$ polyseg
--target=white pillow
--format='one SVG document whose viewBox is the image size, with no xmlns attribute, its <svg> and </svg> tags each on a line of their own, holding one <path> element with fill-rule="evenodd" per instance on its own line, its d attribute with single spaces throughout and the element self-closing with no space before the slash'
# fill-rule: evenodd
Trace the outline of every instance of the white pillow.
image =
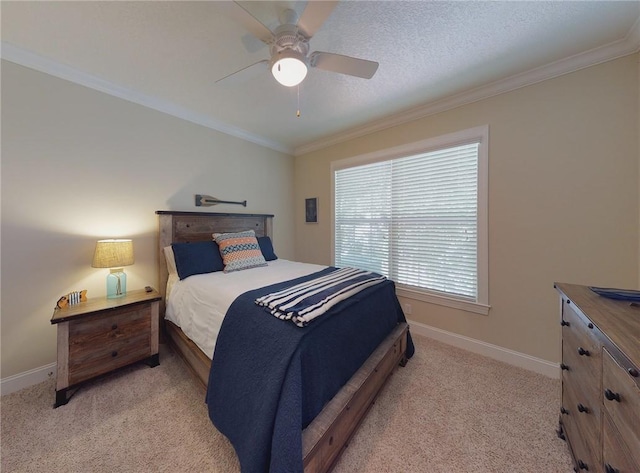
<svg viewBox="0 0 640 473">
<path fill-rule="evenodd" d="M 171 246 L 170 245 L 165 247 L 164 248 L 164 253 L 168 271 L 169 275 L 177 275 L 177 269 L 174 256 L 173 250 Z"/>
</svg>

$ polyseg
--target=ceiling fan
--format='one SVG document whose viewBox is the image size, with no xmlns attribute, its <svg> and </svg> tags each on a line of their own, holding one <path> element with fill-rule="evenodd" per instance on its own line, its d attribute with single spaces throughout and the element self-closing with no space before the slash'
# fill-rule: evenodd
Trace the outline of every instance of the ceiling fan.
<svg viewBox="0 0 640 473">
<path fill-rule="evenodd" d="M 284 10 L 279 19 L 281 24 L 273 32 L 235 1 L 225 1 L 215 3 L 227 16 L 240 24 L 255 37 L 270 46 L 271 59 L 260 61 L 220 79 L 215 83 L 226 82 L 240 76 L 247 76 L 268 67 L 274 77 L 280 84 L 290 87 L 300 84 L 306 76 L 309 67 L 315 67 L 320 69 L 368 79 L 372 78 L 376 72 L 379 64 L 376 62 L 333 53 L 316 51 L 309 54 L 309 42 L 314 34 L 318 31 L 338 3 L 337 1 L 309 1 L 299 19 L 295 11 L 291 9 Z"/>
</svg>

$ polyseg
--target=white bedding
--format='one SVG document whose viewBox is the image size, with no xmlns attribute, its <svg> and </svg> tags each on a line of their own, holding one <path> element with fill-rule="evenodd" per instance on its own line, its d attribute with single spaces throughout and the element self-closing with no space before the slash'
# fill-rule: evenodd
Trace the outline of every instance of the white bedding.
<svg viewBox="0 0 640 473">
<path fill-rule="evenodd" d="M 213 355 L 216 340 L 224 317 L 232 302 L 241 294 L 250 290 L 308 275 L 326 268 L 325 266 L 278 259 L 268 262 L 268 266 L 227 273 L 217 272 L 191 276 L 181 281 L 175 274 L 170 276 L 167 285 L 167 301 L 165 318 L 178 325 L 189 338 L 211 359 Z"/>
</svg>

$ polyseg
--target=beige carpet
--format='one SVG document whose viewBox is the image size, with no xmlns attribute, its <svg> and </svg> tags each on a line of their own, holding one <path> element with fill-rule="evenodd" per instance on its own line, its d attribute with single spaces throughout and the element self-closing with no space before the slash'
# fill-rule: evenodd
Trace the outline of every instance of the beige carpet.
<svg viewBox="0 0 640 473">
<path fill-rule="evenodd" d="M 555 436 L 560 394 L 559 381 L 516 368 L 421 337 L 415 337 L 417 352 L 407 366 L 396 371 L 350 444 L 334 471 L 338 473 L 426 472 L 430 473 L 505 472 L 571 473 L 572 469 L 566 444 Z M 54 382 L 48 381 L 1 398 L 1 472 L 239 472 L 237 459 L 229 442 L 210 424 L 204 402 L 204 393 L 180 359 L 162 346 L 161 365 L 153 369 L 139 365 L 108 375 L 81 388 L 67 405 L 53 410 Z"/>
</svg>

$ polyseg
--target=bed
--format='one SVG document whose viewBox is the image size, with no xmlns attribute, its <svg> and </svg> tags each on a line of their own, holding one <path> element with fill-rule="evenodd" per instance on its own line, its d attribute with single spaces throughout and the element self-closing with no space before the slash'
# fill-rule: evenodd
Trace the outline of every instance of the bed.
<svg viewBox="0 0 640 473">
<path fill-rule="evenodd" d="M 304 404 L 299 400 L 286 398 L 287 390 L 283 388 L 280 401 L 273 428 L 273 443 L 271 455 L 271 466 L 261 469 L 275 471 L 304 469 L 307 473 L 328 471 L 332 468 L 372 404 L 381 388 L 397 366 L 405 364 L 413 349 L 407 325 L 403 315 L 397 315 L 401 319 L 380 337 L 380 332 L 375 335 L 382 340 L 367 351 L 367 356 L 359 355 L 364 361 L 353 369 L 347 382 L 327 401 L 323 401 L 323 406 L 307 407 L 306 402 L 311 406 L 318 400 L 308 401 L 304 391 Z M 272 237 L 272 215 L 256 214 L 229 214 L 225 213 L 157 211 L 159 221 L 158 256 L 160 280 L 159 288 L 165 302 L 167 283 L 171 283 L 165 257 L 165 248 L 174 243 L 211 241 L 213 233 L 232 233 L 252 229 L 257 237 Z M 211 413 L 215 401 L 216 389 L 222 383 L 208 382 L 213 372 L 212 363 L 218 375 L 226 368 L 231 371 L 236 356 L 247 351 L 241 344 L 255 342 L 242 340 L 238 343 L 222 336 L 216 344 L 214 362 L 210 359 L 214 349 L 203 345 L 202 340 L 191 340 L 179 326 L 166 319 L 162 331 L 163 339 L 169 343 L 183 359 L 207 390 L 207 402 L 210 402 L 210 416 L 219 430 L 230 438 L 240 458 L 243 470 L 254 470 L 250 463 L 245 463 L 242 448 L 228 432 L 224 431 L 224 423 L 230 419 L 221 419 L 219 414 Z M 306 391 L 315 391 L 319 381 L 304 373 L 317 371 L 306 369 L 286 370 L 287 376 L 283 386 L 295 385 L 293 392 L 301 391 L 297 383 L 312 387 Z M 355 314 L 358 307 L 374 312 L 381 305 L 372 298 L 374 288 L 364 290 L 362 298 L 352 303 L 349 314 Z M 314 327 L 314 333 L 326 332 L 324 339 L 337 337 L 334 325 L 339 318 L 329 317 L 321 323 L 312 322 L 307 328 Z M 247 314 L 256 296 L 265 293 L 266 288 L 259 288 L 255 292 L 247 291 L 244 305 L 233 310 Z M 279 414 L 283 406 L 301 404 L 294 411 L 301 410 L 300 417 Z M 272 261 L 272 269 L 284 268 L 285 273 L 298 264 L 284 261 Z M 234 316 L 224 316 L 225 329 L 229 332 L 234 320 Z M 290 323 L 283 321 L 272 322 L 269 316 L 255 316 L 263 323 L 263 319 L 272 325 Z M 300 451 L 302 459 L 300 463 L 283 461 L 295 454 Z M 296 359 L 298 363 L 308 363 L 309 357 L 305 353 Z M 281 442 L 294 444 L 281 451 L 276 449 Z M 300 275 L 294 268 L 291 274 L 298 275 L 301 281 L 312 275 Z M 402 313 L 394 293 L 392 297 L 396 306 L 393 310 Z M 289 425 L 290 419 L 299 424 L 297 431 Z M 233 386 L 226 384 L 225 394 L 232 393 Z M 288 372 L 303 372 L 300 376 L 292 378 Z M 231 309 L 241 303 L 242 296 L 233 302 Z M 294 336 L 298 333 L 295 326 L 288 332 Z M 242 394 L 242 389 L 238 384 L 237 391 Z M 268 287 L 275 288 L 281 287 L 276 284 Z M 293 350 L 297 357 L 300 350 Z M 281 432 L 288 438 L 281 439 Z M 177 300 L 179 291 L 174 290 Z M 388 294 L 379 297 L 391 298 Z M 378 292 L 389 292 L 387 288 Z M 329 384 L 323 380 L 320 385 Z M 236 278 L 243 272 L 238 271 Z"/>
</svg>

